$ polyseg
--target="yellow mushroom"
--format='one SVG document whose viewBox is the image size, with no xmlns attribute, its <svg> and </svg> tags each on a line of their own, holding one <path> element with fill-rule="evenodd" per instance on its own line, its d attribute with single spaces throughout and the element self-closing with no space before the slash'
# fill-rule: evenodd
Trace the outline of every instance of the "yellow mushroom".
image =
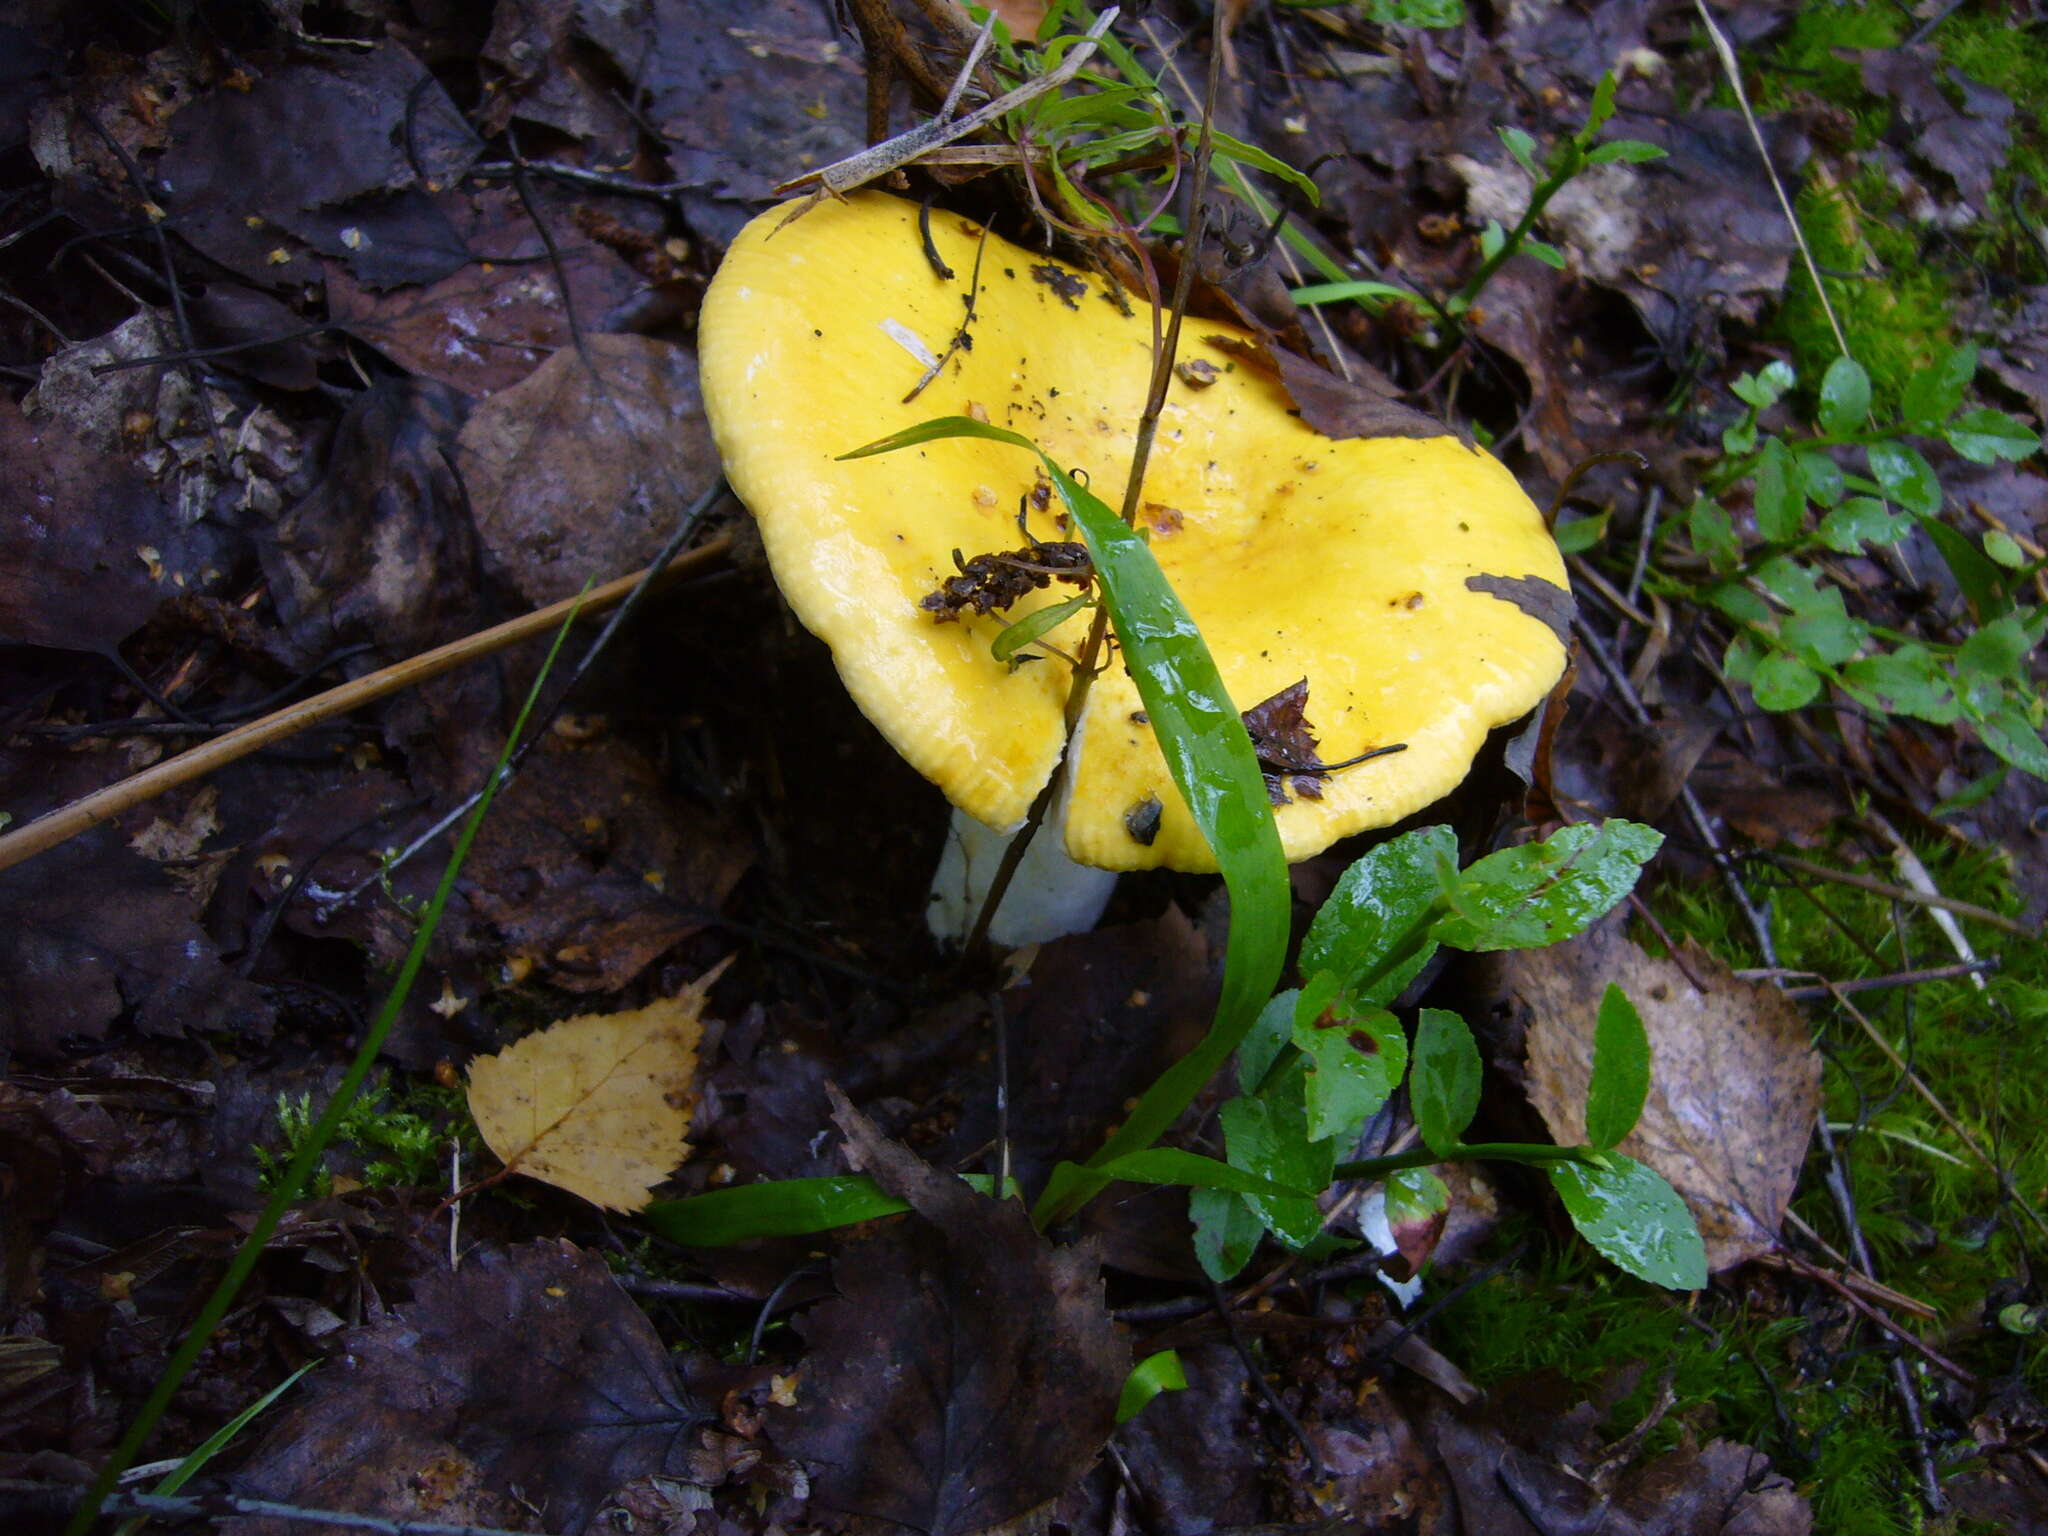
<svg viewBox="0 0 2048 1536">
<path fill-rule="evenodd" d="M 1013 667 L 992 657 L 991 640 L 1022 615 L 1073 595 L 1057 582 L 1006 611 L 941 623 L 920 601 L 957 573 L 954 556 L 1018 550 L 1020 498 L 1035 540 L 1066 540 L 1034 458 L 1011 446 L 963 439 L 842 463 L 849 450 L 932 417 L 963 414 L 1019 430 L 1119 502 L 1152 364 L 1152 322 L 1142 301 L 1113 293 L 1103 279 L 1014 245 L 953 214 L 929 215 L 930 248 L 955 276 L 939 277 L 927 255 L 915 204 L 865 193 L 789 222 L 770 209 L 737 237 L 707 295 L 699 328 L 705 402 L 732 487 L 755 514 L 779 585 L 802 623 L 827 643 L 849 692 L 894 747 L 972 818 L 999 832 L 1014 829 L 1061 759 L 1069 668 L 1054 658 Z M 1538 704 L 1564 668 L 1565 568 L 1537 510 L 1497 460 L 1451 435 L 1329 438 L 1306 424 L 1276 377 L 1245 359 L 1252 339 L 1223 324 L 1190 322 L 1147 475 L 1139 519 L 1156 557 L 1200 629 L 1240 710 L 1307 679 L 1306 713 L 1325 763 L 1396 745 L 1403 750 L 1313 779 L 1320 798 L 1290 792 L 1275 812 L 1288 859 L 1305 859 L 1346 834 L 1389 824 L 1437 800 L 1465 776 L 1487 733 Z M 1097 868 L 1211 870 L 1215 863 L 1168 775 L 1130 678 L 1114 664 L 1095 683 L 1076 737 L 1062 841 L 1074 859 Z M 1070 651 L 1086 631 L 1078 614 L 1047 638 Z M 972 323 L 963 300 L 978 267 Z"/>
</svg>

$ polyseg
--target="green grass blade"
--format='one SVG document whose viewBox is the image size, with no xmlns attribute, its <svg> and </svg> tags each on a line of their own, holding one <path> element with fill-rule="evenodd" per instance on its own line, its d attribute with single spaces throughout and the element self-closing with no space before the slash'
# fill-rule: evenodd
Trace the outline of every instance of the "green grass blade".
<svg viewBox="0 0 2048 1536">
<path fill-rule="evenodd" d="M 862 457 L 947 438 L 970 437 L 1012 444 L 1038 454 L 1090 550 L 1105 605 L 1171 775 L 1218 861 L 1232 904 L 1222 992 L 1211 1029 L 1199 1046 L 1160 1077 L 1084 1171 L 1054 1178 L 1033 1212 L 1042 1225 L 1070 1214 L 1108 1182 L 1100 1164 L 1150 1146 L 1167 1130 L 1249 1031 L 1279 980 L 1289 934 L 1289 893 L 1285 857 L 1252 744 L 1204 641 L 1142 537 L 1024 435 L 965 417 L 949 417 L 919 424 L 844 456 Z"/>
<path fill-rule="evenodd" d="M 86 1536 L 105 1500 L 160 1419 L 262 1255 L 266 1245 L 334 1137 L 373 1066 L 411 991 L 472 843 L 492 805 L 504 773 L 578 613 L 573 609 L 558 631 L 473 810 L 464 823 L 396 979 L 348 1069 L 215 1288 L 202 1307 L 134 1420 L 104 1464 L 65 1528 L 64 1536 Z"/>
<path fill-rule="evenodd" d="M 639 1213 L 641 1219 L 668 1240 L 689 1246 L 716 1247 L 756 1238 L 810 1234 L 907 1211 L 907 1203 L 882 1191 L 868 1176 L 860 1175 L 781 1180 L 720 1189 L 678 1200 L 655 1202 Z"/>
<path fill-rule="evenodd" d="M 192 1451 L 151 1489 L 152 1494 L 163 1496 L 174 1494 L 195 1476 L 251 1422 L 321 1362 L 315 1359 L 304 1364 L 250 1404 Z M 146 1526 L 150 1516 L 132 1517 L 118 1528 L 115 1536 L 134 1536 Z"/>
</svg>

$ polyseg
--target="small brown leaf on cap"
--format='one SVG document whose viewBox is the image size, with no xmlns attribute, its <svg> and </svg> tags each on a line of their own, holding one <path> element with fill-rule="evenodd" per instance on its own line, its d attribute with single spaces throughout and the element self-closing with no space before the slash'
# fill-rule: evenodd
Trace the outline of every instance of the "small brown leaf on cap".
<svg viewBox="0 0 2048 1536">
<path fill-rule="evenodd" d="M 1545 624 L 1568 649 L 1571 641 L 1571 623 L 1575 613 L 1575 603 L 1569 591 L 1555 583 L 1534 576 L 1510 577 L 1486 574 L 1468 577 L 1465 584 L 1469 590 L 1485 593 L 1506 601 Z"/>
</svg>

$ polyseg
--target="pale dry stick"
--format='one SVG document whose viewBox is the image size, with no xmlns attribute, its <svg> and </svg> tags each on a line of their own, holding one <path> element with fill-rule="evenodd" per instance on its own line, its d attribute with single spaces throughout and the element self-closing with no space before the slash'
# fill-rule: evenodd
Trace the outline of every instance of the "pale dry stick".
<svg viewBox="0 0 2048 1536">
<path fill-rule="evenodd" d="M 1867 1016 L 1853 1004 L 1838 986 L 1830 983 L 1829 988 L 1835 1000 L 1858 1024 L 1894 1068 L 1965 1147 L 1994 1177 L 2019 1210 L 2025 1215 L 2043 1237 L 2048 1237 L 2048 1222 L 2012 1183 L 2010 1177 L 1953 1114 Z"/>
<path fill-rule="evenodd" d="M 1939 897 L 1941 893 L 1918 855 L 1882 815 L 1872 809 L 1864 820 L 1892 845 L 1895 867 L 1908 886 L 1925 896 Z M 1941 931 L 1960 960 L 1972 964 L 1978 957 L 1953 914 L 1938 905 L 1929 910 L 1929 917 Z M 1971 982 L 1980 993 L 1986 990 L 1987 982 L 1981 974 L 1971 972 Z"/>
<path fill-rule="evenodd" d="M 1854 872 L 1835 869 L 1787 854 L 1771 853 L 1766 856 L 1781 868 L 1909 904 L 1940 909 L 1983 923 L 2020 938 L 2037 940 L 2042 936 L 2018 922 L 1978 905 L 1937 893 L 1924 893 Z"/>
<path fill-rule="evenodd" d="M 1824 286 L 1820 272 L 1787 193 L 1771 159 L 1754 112 L 1749 102 L 1734 49 L 1704 0 L 1694 0 L 1696 9 L 1705 26 L 1747 126 L 1809 274 L 1842 356 L 1852 355 L 1844 333 Z"/>
<path fill-rule="evenodd" d="M 645 570 L 399 662 L 259 719 L 74 801 L 0 837 L 0 871 L 40 854 L 173 788 L 205 776 L 237 760 L 309 728 L 528 639 L 553 633 L 574 611 L 587 618 L 625 601 L 647 575 Z M 715 563 L 730 551 L 732 539 L 723 536 L 678 557 L 658 579 L 665 581 Z"/>
<path fill-rule="evenodd" d="M 1097 42 L 1120 12 L 1114 7 L 1107 9 L 1056 68 L 951 121 L 935 118 L 836 163 L 786 181 L 773 189 L 779 194 L 810 188 L 810 197 L 783 220 L 784 226 L 828 195 L 836 198 L 915 162 L 924 154 L 986 126 L 1011 111 L 1069 82 L 1096 50 Z"/>
</svg>

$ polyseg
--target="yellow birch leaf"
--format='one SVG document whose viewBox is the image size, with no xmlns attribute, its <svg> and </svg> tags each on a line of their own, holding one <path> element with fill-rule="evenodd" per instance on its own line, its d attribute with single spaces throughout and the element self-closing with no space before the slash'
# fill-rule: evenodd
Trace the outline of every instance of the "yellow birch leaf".
<svg viewBox="0 0 2048 1536">
<path fill-rule="evenodd" d="M 609 1210 L 636 1211 L 689 1153 L 686 1137 L 696 1103 L 692 1088 L 704 998 L 724 962 L 678 996 L 625 1012 L 569 1018 L 470 1064 L 468 1104 L 483 1139 L 508 1169 L 554 1184 Z"/>
</svg>

